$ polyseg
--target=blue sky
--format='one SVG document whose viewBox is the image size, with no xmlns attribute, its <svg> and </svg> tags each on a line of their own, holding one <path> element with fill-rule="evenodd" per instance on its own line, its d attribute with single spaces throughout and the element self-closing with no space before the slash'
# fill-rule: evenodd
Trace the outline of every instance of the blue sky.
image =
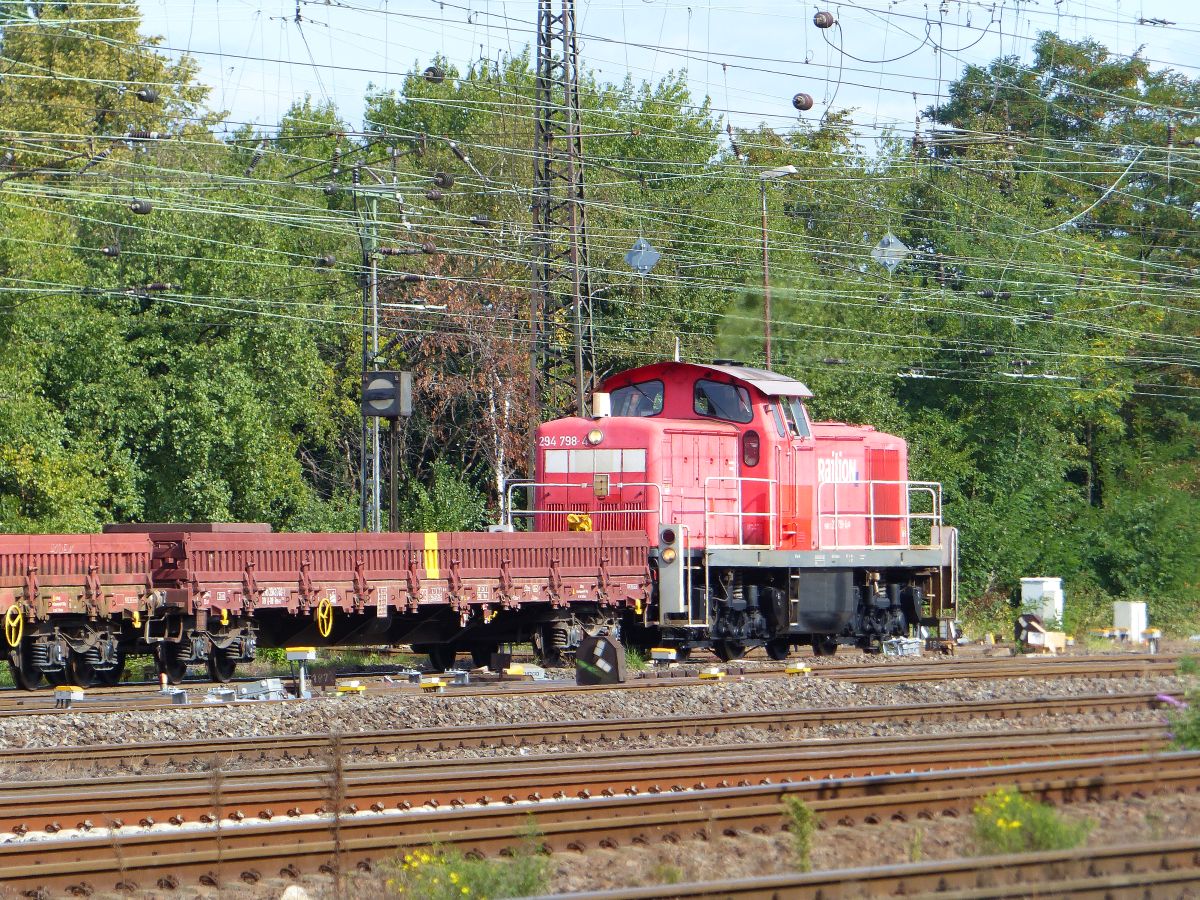
<svg viewBox="0 0 1200 900">
<path fill-rule="evenodd" d="M 1144 56 L 1195 77 L 1200 47 L 1200 10 L 1181 0 L 997 0 L 993 3 L 958 0 L 873 0 L 851 4 L 813 4 L 764 0 L 576 0 L 583 62 L 607 81 L 658 79 L 672 69 L 686 68 L 696 97 L 711 96 L 714 109 L 740 127 L 763 122 L 784 129 L 798 120 L 790 100 L 797 91 L 811 94 L 817 103 L 804 117 L 816 121 L 828 107 L 852 107 L 864 138 L 891 124 L 910 134 L 916 111 L 936 101 L 967 62 L 985 62 L 1002 53 L 1026 57 L 1038 31 L 1053 30 L 1073 39 L 1090 36 L 1123 54 L 1144 46 Z M 520 0 L 300 0 L 298 24 L 296 0 L 141 0 L 145 33 L 161 35 L 173 54 L 189 49 L 201 65 L 203 79 L 213 87 L 212 105 L 229 111 L 231 121 L 273 125 L 292 100 L 307 94 L 336 101 L 344 118 L 359 124 L 367 86 L 396 87 L 405 71 L 440 51 L 459 66 L 479 58 L 519 52 L 532 41 L 537 2 Z M 833 11 L 841 27 L 821 32 L 811 22 L 817 8 Z M 1174 25 L 1138 24 L 1138 20 L 1167 19 Z"/>
</svg>

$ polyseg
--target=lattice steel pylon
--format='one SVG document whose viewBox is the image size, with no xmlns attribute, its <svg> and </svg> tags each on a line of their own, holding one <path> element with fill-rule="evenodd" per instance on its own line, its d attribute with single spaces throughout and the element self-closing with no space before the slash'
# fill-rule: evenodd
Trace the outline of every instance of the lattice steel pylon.
<svg viewBox="0 0 1200 900">
<path fill-rule="evenodd" d="M 531 397 L 535 411 L 540 412 L 544 401 L 555 407 L 566 405 L 566 392 L 560 389 L 570 383 L 569 370 L 574 367 L 574 408 L 579 415 L 587 415 L 595 371 L 595 350 L 588 254 L 579 96 L 579 59 L 575 28 L 575 0 L 559 0 L 560 12 L 554 12 L 555 0 L 539 0 L 536 76 L 536 114 L 533 213 L 535 251 L 530 312 L 531 344 Z"/>
</svg>

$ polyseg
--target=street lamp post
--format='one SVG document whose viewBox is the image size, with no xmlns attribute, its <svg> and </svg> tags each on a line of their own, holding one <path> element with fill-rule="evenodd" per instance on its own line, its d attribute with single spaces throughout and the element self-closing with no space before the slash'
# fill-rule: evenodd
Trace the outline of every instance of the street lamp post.
<svg viewBox="0 0 1200 900">
<path fill-rule="evenodd" d="M 772 365 L 771 336 L 771 300 L 769 280 L 768 241 L 768 217 L 766 185 L 768 181 L 796 174 L 798 170 L 793 164 L 763 171 L 759 174 L 761 198 L 762 248 L 764 338 L 765 364 L 768 370 Z"/>
</svg>

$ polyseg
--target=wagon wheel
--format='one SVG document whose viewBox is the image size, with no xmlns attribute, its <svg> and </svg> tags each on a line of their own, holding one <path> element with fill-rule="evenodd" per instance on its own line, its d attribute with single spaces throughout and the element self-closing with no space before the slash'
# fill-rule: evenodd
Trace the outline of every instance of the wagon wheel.
<svg viewBox="0 0 1200 900">
<path fill-rule="evenodd" d="M 23 690 L 30 691 L 36 690 L 40 685 L 43 677 L 41 671 L 31 663 L 31 656 L 29 642 L 25 641 L 20 647 L 10 649 L 8 656 L 8 663 L 16 687 Z"/>
<path fill-rule="evenodd" d="M 713 647 L 713 651 L 718 658 L 723 662 L 728 662 L 743 657 L 746 652 L 746 645 L 741 642 L 727 639 L 715 641 Z"/>
<path fill-rule="evenodd" d="M 112 668 L 96 672 L 96 677 L 101 684 L 108 686 L 114 686 L 120 684 L 125 671 L 126 659 L 124 651 L 118 651 L 117 659 L 115 664 Z"/>
<path fill-rule="evenodd" d="M 832 656 L 836 654 L 838 645 L 836 640 L 832 637 L 815 635 L 812 640 L 813 651 L 815 656 Z"/>
<path fill-rule="evenodd" d="M 475 645 L 470 648 L 472 663 L 475 667 L 484 667 L 490 665 L 491 660 L 491 656 L 499 651 L 499 644 L 483 644 L 481 645 Z"/>
<path fill-rule="evenodd" d="M 768 641 L 765 648 L 770 659 L 777 661 L 782 661 L 788 658 L 790 651 L 790 643 L 785 637 Z"/>
<path fill-rule="evenodd" d="M 457 653 L 456 648 L 448 644 L 435 644 L 428 645 L 427 652 L 431 667 L 437 671 L 442 672 L 450 669 L 454 666 Z"/>
<path fill-rule="evenodd" d="M 81 654 L 71 650 L 68 663 L 68 670 L 70 681 L 73 685 L 84 688 L 91 687 L 102 679 L 86 653 Z"/>
<path fill-rule="evenodd" d="M 158 644 L 155 650 L 155 659 L 159 673 L 167 676 L 168 684 L 180 684 L 184 679 L 187 669 L 187 663 L 179 658 L 179 650 L 178 645 L 163 642 Z"/>
<path fill-rule="evenodd" d="M 237 664 L 236 660 L 232 655 L 214 648 L 206 658 L 206 665 L 210 681 L 220 683 L 227 683 L 233 678 Z"/>
</svg>

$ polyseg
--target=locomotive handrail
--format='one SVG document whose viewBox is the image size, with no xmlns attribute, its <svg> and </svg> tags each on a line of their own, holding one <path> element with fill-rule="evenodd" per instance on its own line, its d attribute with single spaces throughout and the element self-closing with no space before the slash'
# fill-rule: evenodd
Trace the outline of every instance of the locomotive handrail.
<svg viewBox="0 0 1200 900">
<path fill-rule="evenodd" d="M 775 479 L 717 475 L 705 478 L 703 495 L 704 507 L 704 539 L 706 547 L 772 547 L 776 530 L 775 487 L 777 483 Z M 709 483 L 731 481 L 736 484 L 736 511 L 728 512 L 719 512 L 709 509 Z M 737 518 L 738 540 L 736 544 L 722 544 L 713 542 L 710 535 L 709 518 L 719 516 Z M 767 512 L 746 512 L 742 489 L 744 482 L 762 483 L 768 486 L 767 495 L 769 506 Z M 765 542 L 749 545 L 745 542 L 745 518 L 766 518 Z"/>
<path fill-rule="evenodd" d="M 870 480 L 866 481 L 819 481 L 817 487 L 817 519 L 818 547 L 822 549 L 871 549 L 877 547 L 928 547 L 932 549 L 941 547 L 942 518 L 941 483 L 935 482 L 896 480 Z M 894 513 L 880 513 L 875 510 L 876 488 L 889 486 L 903 488 L 902 509 Z M 844 519 L 862 519 L 870 543 L 842 543 L 840 523 Z M 842 511 L 839 502 L 839 489 L 865 489 L 867 493 L 867 510 Z M 904 524 L 903 542 L 880 543 L 874 540 L 878 533 L 878 523 L 895 520 Z M 911 538 L 913 522 L 930 522 L 930 541 L 928 545 L 914 545 Z M 911 501 L 913 494 L 930 497 L 930 512 L 912 512 Z M 833 542 L 826 541 L 823 525 L 826 520 L 833 520 Z M 827 488 L 832 488 L 832 512 L 828 511 L 826 500 Z"/>
<path fill-rule="evenodd" d="M 662 520 L 663 499 L 661 485 L 655 482 L 609 482 L 610 491 L 625 488 L 654 488 L 658 499 L 658 506 L 638 509 L 601 510 L 584 508 L 559 510 L 529 509 L 519 509 L 514 506 L 513 491 L 519 489 L 561 488 L 570 489 L 594 489 L 594 481 L 590 480 L 579 482 L 537 482 L 525 479 L 509 481 L 505 482 L 504 503 L 501 518 L 502 525 L 512 528 L 514 516 L 531 517 L 539 515 L 560 516 L 584 514 L 591 515 L 602 515 L 608 513 L 635 515 L 655 514 Z"/>
</svg>

